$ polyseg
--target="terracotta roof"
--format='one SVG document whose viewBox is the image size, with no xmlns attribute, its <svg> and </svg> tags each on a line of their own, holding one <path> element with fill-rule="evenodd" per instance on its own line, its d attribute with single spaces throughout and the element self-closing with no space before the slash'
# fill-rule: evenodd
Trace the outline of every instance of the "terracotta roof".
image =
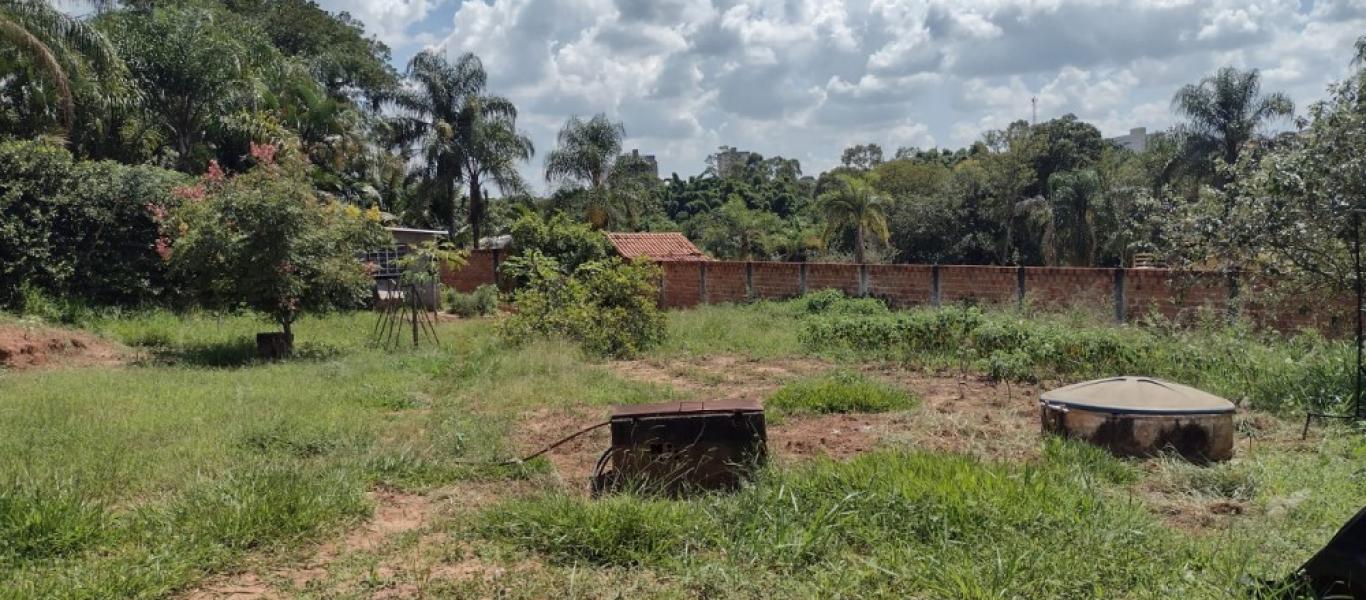
<svg viewBox="0 0 1366 600">
<path fill-rule="evenodd" d="M 626 259 L 643 258 L 651 260 L 686 261 L 704 261 L 711 260 L 680 232 L 650 232 L 648 233 L 606 233 L 607 237 L 620 255 Z"/>
</svg>

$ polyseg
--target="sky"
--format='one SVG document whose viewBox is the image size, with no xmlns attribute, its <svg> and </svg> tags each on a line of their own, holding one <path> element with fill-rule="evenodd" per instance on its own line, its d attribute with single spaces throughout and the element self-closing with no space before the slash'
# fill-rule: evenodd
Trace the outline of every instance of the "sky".
<svg viewBox="0 0 1366 600">
<path fill-rule="evenodd" d="M 520 111 L 519 124 L 534 140 L 538 155 L 526 169 L 527 179 L 543 186 L 542 160 L 567 116 L 604 113 L 626 125 L 627 146 L 658 157 L 662 175 L 700 173 L 706 156 L 722 145 L 799 159 L 807 175 L 835 166 L 844 147 L 875 141 L 890 155 L 899 146 L 964 147 L 989 129 L 1031 117 L 1031 98 L 1036 98 L 1039 121 L 1071 113 L 1096 125 L 1108 138 L 1140 126 L 1155 130 L 1174 124 L 1169 102 L 1175 90 L 1226 65 L 1262 70 L 1264 89 L 1287 92 L 1301 110 L 1324 95 L 1326 85 L 1346 75 L 1355 38 L 1366 33 L 1366 0 L 880 0 L 841 2 L 829 0 L 319 0 L 328 10 L 349 12 L 391 47 L 397 67 L 425 48 L 480 55 L 489 73 L 490 91 L 513 99 Z"/>
</svg>

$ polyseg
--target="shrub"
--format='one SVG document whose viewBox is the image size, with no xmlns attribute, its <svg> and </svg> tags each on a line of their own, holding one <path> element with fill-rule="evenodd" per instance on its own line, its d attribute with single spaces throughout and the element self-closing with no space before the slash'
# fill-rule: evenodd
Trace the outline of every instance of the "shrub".
<svg viewBox="0 0 1366 600">
<path fill-rule="evenodd" d="M 447 307 L 448 312 L 467 318 L 492 315 L 498 310 L 498 290 L 496 286 L 486 284 L 479 286 L 473 293 L 462 293 L 455 290 L 450 290 L 447 295 Z"/>
<path fill-rule="evenodd" d="M 603 356 L 620 357 L 630 356 L 659 344 L 665 338 L 666 324 L 664 316 L 657 306 L 659 267 L 649 263 L 634 263 L 611 259 L 582 264 L 570 275 L 563 275 L 547 270 L 532 270 L 533 278 L 514 295 L 517 314 L 500 324 L 500 332 L 505 339 L 517 343 L 536 337 L 563 336 L 576 341 L 591 353 Z"/>
<path fill-rule="evenodd" d="M 535 253 L 551 258 L 562 273 L 573 273 L 580 265 L 605 259 L 609 256 L 607 239 L 602 233 L 593 229 L 589 225 L 572 220 L 562 213 L 556 212 L 548 218 L 534 212 L 528 212 L 515 221 L 510 230 L 513 254 L 505 265 L 514 265 L 503 272 L 515 285 L 520 286 L 530 282 L 531 274 L 515 269 L 516 263 L 513 259 Z"/>
<path fill-rule="evenodd" d="M 176 204 L 170 190 L 185 177 L 177 173 L 149 166 L 127 166 L 112 162 L 75 162 L 65 149 L 38 141 L 0 142 L 0 304 L 16 306 L 16 291 L 22 283 L 57 297 L 72 297 L 99 304 L 140 304 L 162 295 L 170 286 L 164 262 L 158 252 L 158 221 L 164 210 Z"/>
<path fill-rule="evenodd" d="M 845 295 L 842 291 L 833 289 L 825 289 L 809 293 L 797 300 L 797 304 L 802 307 L 807 314 L 834 314 L 871 315 L 888 314 L 889 310 L 885 303 L 875 298 L 851 298 Z"/>
<path fill-rule="evenodd" d="M 777 390 L 766 402 L 766 407 L 787 413 L 875 413 L 910 409 L 917 403 L 917 399 L 906 391 L 869 378 L 857 372 L 840 370 L 831 373 L 790 383 Z"/>
</svg>

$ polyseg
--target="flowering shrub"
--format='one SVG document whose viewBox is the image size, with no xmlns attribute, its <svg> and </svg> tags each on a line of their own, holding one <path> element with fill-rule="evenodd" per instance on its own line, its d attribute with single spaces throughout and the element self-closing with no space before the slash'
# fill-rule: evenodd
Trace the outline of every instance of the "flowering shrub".
<svg viewBox="0 0 1366 600">
<path fill-rule="evenodd" d="M 393 243 L 380 225 L 377 210 L 364 211 L 319 197 L 307 177 L 307 162 L 293 149 L 269 150 L 254 145 L 252 154 L 258 165 L 242 175 L 229 176 L 213 163 L 198 183 L 179 189 L 177 195 L 186 200 L 164 227 L 175 239 L 168 249 L 171 265 L 203 305 L 227 308 L 245 306 L 269 316 L 292 341 L 291 326 L 299 314 L 357 306 L 365 300 L 372 282 L 364 264 L 356 258 L 361 252 Z"/>
</svg>

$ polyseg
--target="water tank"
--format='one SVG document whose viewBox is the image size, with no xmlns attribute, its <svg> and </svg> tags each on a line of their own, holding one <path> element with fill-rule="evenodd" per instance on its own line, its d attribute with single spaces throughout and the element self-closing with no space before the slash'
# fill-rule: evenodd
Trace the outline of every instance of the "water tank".
<svg viewBox="0 0 1366 600">
<path fill-rule="evenodd" d="M 1191 387 L 1150 377 L 1122 376 L 1078 383 L 1044 393 L 1040 400 L 1042 427 L 1045 432 L 1084 440 L 1106 449 L 1119 456 L 1148 457 L 1164 452 L 1174 452 L 1197 462 L 1228 460 L 1233 455 L 1233 423 L 1234 405 L 1227 400 Z"/>
</svg>

